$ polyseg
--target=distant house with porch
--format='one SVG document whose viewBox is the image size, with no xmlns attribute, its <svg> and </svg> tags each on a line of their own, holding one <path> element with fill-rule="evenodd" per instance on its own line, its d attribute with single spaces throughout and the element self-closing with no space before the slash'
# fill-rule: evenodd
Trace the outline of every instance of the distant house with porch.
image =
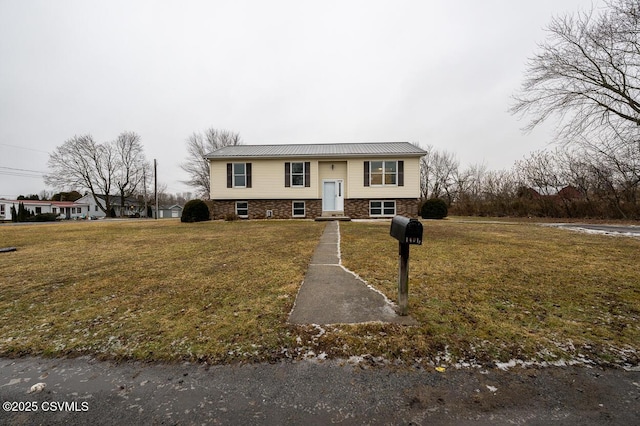
<svg viewBox="0 0 640 426">
<path fill-rule="evenodd" d="M 367 218 L 391 217 L 398 214 L 410 216 L 417 216 L 420 193 L 420 157 L 426 155 L 425 151 L 407 142 L 383 142 L 377 143 L 313 144 L 305 145 L 247 145 L 227 146 L 212 152 L 205 156 L 210 166 L 210 203 L 213 218 L 222 218 L 231 214 L 246 218 L 309 218 L 332 217 Z"/>
<path fill-rule="evenodd" d="M 48 213 L 55 214 L 67 219 L 72 219 L 85 218 L 88 214 L 89 207 L 87 203 L 82 202 L 79 200 L 75 202 L 65 201 L 28 200 L 12 200 L 0 199 L 0 220 L 10 221 L 12 219 L 11 206 L 17 211 L 21 202 L 24 206 L 24 208 L 35 215 Z"/>
</svg>

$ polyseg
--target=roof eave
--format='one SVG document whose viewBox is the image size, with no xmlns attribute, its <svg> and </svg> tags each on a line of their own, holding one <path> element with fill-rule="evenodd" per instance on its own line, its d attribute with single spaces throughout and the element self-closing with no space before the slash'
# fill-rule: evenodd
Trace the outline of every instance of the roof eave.
<svg viewBox="0 0 640 426">
<path fill-rule="evenodd" d="M 253 160 L 264 159 L 303 158 L 307 158 L 311 159 L 315 158 L 322 159 L 362 158 L 370 158 L 421 157 L 427 154 L 426 152 L 424 153 L 371 153 L 333 154 L 293 154 L 271 155 L 250 155 L 242 156 L 244 155 L 205 156 L 204 159 L 209 160 L 242 159 L 249 159 Z"/>
</svg>

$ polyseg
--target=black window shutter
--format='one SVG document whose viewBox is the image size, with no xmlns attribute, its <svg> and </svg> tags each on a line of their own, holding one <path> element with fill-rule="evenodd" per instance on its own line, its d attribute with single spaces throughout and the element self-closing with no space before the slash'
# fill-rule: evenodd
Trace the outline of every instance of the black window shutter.
<svg viewBox="0 0 640 426">
<path fill-rule="evenodd" d="M 370 176 L 369 178 L 370 172 L 370 163 L 369 161 L 365 161 L 364 164 L 364 186 L 366 187 L 370 186 Z"/>
<path fill-rule="evenodd" d="M 398 161 L 397 164 L 398 177 L 397 178 L 398 186 L 404 186 L 404 161 Z"/>
<path fill-rule="evenodd" d="M 310 162 L 305 162 L 304 165 L 304 173 L 305 187 L 310 187 Z"/>
<path fill-rule="evenodd" d="M 246 163 L 245 167 L 246 175 L 246 188 L 251 188 L 252 186 L 252 178 L 251 174 L 252 168 L 252 163 Z"/>
<path fill-rule="evenodd" d="M 286 162 L 285 163 L 285 187 L 290 187 L 291 180 L 290 177 L 290 164 L 292 163 Z"/>
<path fill-rule="evenodd" d="M 227 163 L 227 188 L 232 188 L 233 184 L 233 182 L 232 163 Z"/>
</svg>

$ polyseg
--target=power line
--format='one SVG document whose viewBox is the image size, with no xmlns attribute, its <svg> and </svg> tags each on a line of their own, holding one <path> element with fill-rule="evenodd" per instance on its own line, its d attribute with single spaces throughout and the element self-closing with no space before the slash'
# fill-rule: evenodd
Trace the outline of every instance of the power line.
<svg viewBox="0 0 640 426">
<path fill-rule="evenodd" d="M 19 171 L 26 172 L 30 172 L 44 174 L 45 172 L 33 170 L 17 168 L 2 166 L 0 166 L 0 169 L 5 169 Z"/>
<path fill-rule="evenodd" d="M 0 175 L 5 176 L 42 179 L 46 173 L 40 171 L 25 169 L 9 167 L 4 166 L 0 166 Z"/>
<path fill-rule="evenodd" d="M 15 172 L 10 172 L 0 171 L 0 175 L 7 176 L 21 177 L 42 179 L 44 176 L 42 175 L 30 174 Z"/>
<path fill-rule="evenodd" d="M 49 152 L 41 150 L 14 145 L 2 143 L 0 143 L 0 145 L 14 148 L 26 150 L 43 153 L 48 154 L 49 154 Z"/>
</svg>

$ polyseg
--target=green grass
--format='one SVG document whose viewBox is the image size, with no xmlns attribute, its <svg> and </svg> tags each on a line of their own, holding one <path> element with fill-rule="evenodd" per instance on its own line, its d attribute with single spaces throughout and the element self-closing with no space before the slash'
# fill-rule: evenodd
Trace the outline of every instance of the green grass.
<svg viewBox="0 0 640 426">
<path fill-rule="evenodd" d="M 424 245 L 411 247 L 409 295 L 409 312 L 419 323 L 413 327 L 383 324 L 316 326 L 292 326 L 285 323 L 324 225 L 308 221 L 246 221 L 185 224 L 172 220 L 171 221 L 93 222 L 0 227 L 0 246 L 17 246 L 17 252 L 0 254 L 0 356 L 17 356 L 27 354 L 58 356 L 94 355 L 100 358 L 163 361 L 187 360 L 220 363 L 300 358 L 324 352 L 331 358 L 367 355 L 410 363 L 488 363 L 513 359 L 545 361 L 585 358 L 601 364 L 639 364 L 640 341 L 640 277 L 637 270 L 639 239 L 582 234 L 525 223 L 461 222 L 450 220 L 425 222 Z M 389 235 L 389 222 L 341 224 L 342 263 L 395 301 L 397 297 L 397 243 Z"/>
</svg>

